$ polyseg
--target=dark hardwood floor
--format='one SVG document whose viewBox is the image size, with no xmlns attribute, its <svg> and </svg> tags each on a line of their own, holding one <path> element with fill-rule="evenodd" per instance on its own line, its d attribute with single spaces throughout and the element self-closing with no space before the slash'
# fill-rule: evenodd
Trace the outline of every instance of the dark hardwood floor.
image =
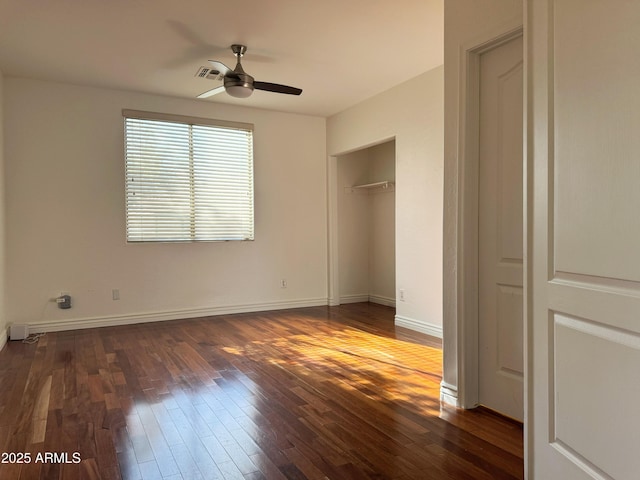
<svg viewBox="0 0 640 480">
<path fill-rule="evenodd" d="M 514 479 L 523 477 L 522 426 L 485 410 L 463 411 L 439 404 L 442 355 L 439 340 L 393 326 L 394 309 L 370 304 L 354 304 L 337 307 L 320 307 L 51 333 L 32 345 L 11 341 L 0 354 L 0 445 L 4 463 L 0 463 L 0 479 L 306 479 Z"/>
</svg>

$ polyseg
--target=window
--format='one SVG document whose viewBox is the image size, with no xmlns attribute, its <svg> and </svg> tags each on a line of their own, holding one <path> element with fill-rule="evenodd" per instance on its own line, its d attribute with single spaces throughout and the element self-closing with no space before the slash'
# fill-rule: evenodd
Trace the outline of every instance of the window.
<svg viewBox="0 0 640 480">
<path fill-rule="evenodd" d="M 253 125 L 125 110 L 126 210 L 126 233 L 128 242 L 164 242 L 254 240 L 253 178 Z"/>
</svg>

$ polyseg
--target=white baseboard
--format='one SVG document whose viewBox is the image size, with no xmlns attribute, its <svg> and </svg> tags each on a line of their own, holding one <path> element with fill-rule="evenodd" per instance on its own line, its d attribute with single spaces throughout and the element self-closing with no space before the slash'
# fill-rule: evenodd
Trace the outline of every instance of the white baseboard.
<svg viewBox="0 0 640 480">
<path fill-rule="evenodd" d="M 442 380 L 440 390 L 440 398 L 441 402 L 442 402 L 455 407 L 461 408 L 458 396 L 458 391 L 456 387 L 447 383 Z"/>
<path fill-rule="evenodd" d="M 352 294 L 350 295 L 345 295 L 340 297 L 340 304 L 359 303 L 366 302 L 370 302 L 387 306 L 394 307 L 396 304 L 395 299 L 378 295 L 362 294 Z"/>
<path fill-rule="evenodd" d="M 124 325 L 191 318 L 240 313 L 245 313 L 274 310 L 320 306 L 327 306 L 327 298 L 315 298 L 284 302 L 273 302 L 239 305 L 231 305 L 193 309 L 151 312 L 127 315 L 120 315 L 60 320 L 52 320 L 29 324 L 29 333 L 37 333 L 92 328 Z"/>
<path fill-rule="evenodd" d="M 377 295 L 369 295 L 368 300 L 370 302 L 374 303 L 391 307 L 395 307 L 396 303 L 395 298 L 391 298 L 383 296 Z"/>
<path fill-rule="evenodd" d="M 1 332 L 0 330 L 0 351 L 4 348 L 6 344 L 8 339 L 7 332 L 6 328 L 3 328 Z"/>
<path fill-rule="evenodd" d="M 369 301 L 369 295 L 367 294 L 352 294 L 350 295 L 345 295 L 340 297 L 340 304 L 356 303 L 367 302 Z"/>
<path fill-rule="evenodd" d="M 442 339 L 443 337 L 443 333 L 442 326 L 434 325 L 430 324 L 406 317 L 395 315 L 395 325 L 413 330 L 429 335 Z"/>
</svg>

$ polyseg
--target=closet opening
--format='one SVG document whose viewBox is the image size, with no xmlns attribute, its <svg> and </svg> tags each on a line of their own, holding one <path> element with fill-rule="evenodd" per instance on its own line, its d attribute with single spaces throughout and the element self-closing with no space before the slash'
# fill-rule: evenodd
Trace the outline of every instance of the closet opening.
<svg viewBox="0 0 640 480">
<path fill-rule="evenodd" d="M 339 303 L 372 302 L 393 307 L 396 305 L 395 258 L 395 172 L 396 168 L 395 139 L 383 143 L 338 156 L 336 164 L 337 190 L 337 278 Z"/>
</svg>

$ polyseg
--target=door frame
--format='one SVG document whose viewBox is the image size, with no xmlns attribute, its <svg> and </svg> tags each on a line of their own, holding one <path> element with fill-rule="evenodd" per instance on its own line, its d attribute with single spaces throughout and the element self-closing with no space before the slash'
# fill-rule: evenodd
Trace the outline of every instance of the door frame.
<svg viewBox="0 0 640 480">
<path fill-rule="evenodd" d="M 458 404 L 464 408 L 473 408 L 479 404 L 479 295 L 478 291 L 479 273 L 479 212 L 478 207 L 479 185 L 479 109 L 480 55 L 504 44 L 515 38 L 522 36 L 525 41 L 523 24 L 502 29 L 500 32 L 493 32 L 469 45 L 463 46 L 460 58 L 460 108 L 458 184 L 458 209 L 459 227 L 457 251 L 458 271 L 457 275 L 458 295 L 457 299 L 458 321 L 458 360 Z M 524 414 L 525 426 L 527 421 L 527 369 L 526 360 L 527 316 L 523 311 L 524 331 L 525 370 L 524 389 L 525 410 Z M 526 219 L 527 202 L 526 185 L 523 185 L 524 202 L 523 217 L 526 231 Z M 523 266 L 525 306 L 527 293 L 526 288 L 527 267 L 525 258 Z M 525 257 L 527 250 L 526 232 L 523 236 Z M 526 175 L 526 157 L 523 152 L 523 171 Z M 523 91 L 523 106 L 526 99 L 526 90 Z M 522 55 L 524 60 L 527 45 Z"/>
</svg>

